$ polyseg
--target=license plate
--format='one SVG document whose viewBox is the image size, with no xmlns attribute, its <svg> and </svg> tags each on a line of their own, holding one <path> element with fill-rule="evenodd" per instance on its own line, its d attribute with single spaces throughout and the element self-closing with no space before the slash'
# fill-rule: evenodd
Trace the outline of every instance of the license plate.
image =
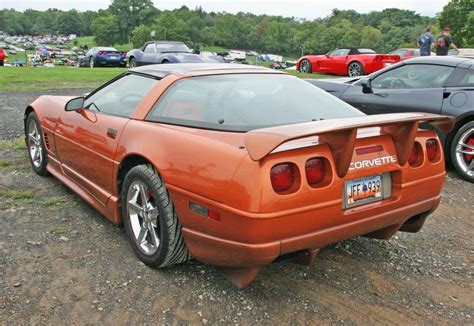
<svg viewBox="0 0 474 326">
<path fill-rule="evenodd" d="M 371 175 L 373 176 L 368 176 L 357 179 L 350 180 L 345 182 L 344 189 L 344 193 L 345 207 L 348 208 L 382 200 L 383 198 L 383 188 L 382 175 Z"/>
<path fill-rule="evenodd" d="M 115 56 L 111 56 L 110 58 L 111 60 L 115 60 L 118 58 Z"/>
</svg>

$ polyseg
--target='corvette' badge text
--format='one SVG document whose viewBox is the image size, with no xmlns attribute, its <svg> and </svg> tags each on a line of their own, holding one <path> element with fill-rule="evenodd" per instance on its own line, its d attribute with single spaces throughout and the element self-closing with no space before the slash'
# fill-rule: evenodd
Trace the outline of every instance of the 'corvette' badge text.
<svg viewBox="0 0 474 326">
<path fill-rule="evenodd" d="M 396 163 L 397 161 L 397 156 L 393 155 L 389 156 L 386 156 L 369 160 L 365 160 L 353 162 L 351 162 L 349 169 L 349 170 L 353 170 L 367 168 L 378 166 L 390 163 Z"/>
</svg>

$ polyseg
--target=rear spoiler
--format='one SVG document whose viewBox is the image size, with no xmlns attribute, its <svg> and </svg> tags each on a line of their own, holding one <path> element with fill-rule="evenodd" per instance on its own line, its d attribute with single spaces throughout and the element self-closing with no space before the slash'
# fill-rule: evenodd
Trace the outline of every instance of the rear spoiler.
<svg viewBox="0 0 474 326">
<path fill-rule="evenodd" d="M 279 146 L 288 141 L 313 136 L 319 136 L 319 143 L 327 143 L 332 151 L 338 176 L 342 178 L 346 175 L 351 161 L 358 128 L 381 127 L 381 133 L 390 135 L 394 143 L 399 164 L 404 166 L 412 150 L 419 124 L 428 123 L 445 133 L 451 131 L 456 120 L 452 117 L 423 113 L 397 113 L 395 114 L 387 114 L 363 116 L 348 118 L 325 120 L 273 127 L 249 131 L 245 135 L 244 140 L 250 158 L 255 161 L 259 161 L 269 154 Z"/>
</svg>

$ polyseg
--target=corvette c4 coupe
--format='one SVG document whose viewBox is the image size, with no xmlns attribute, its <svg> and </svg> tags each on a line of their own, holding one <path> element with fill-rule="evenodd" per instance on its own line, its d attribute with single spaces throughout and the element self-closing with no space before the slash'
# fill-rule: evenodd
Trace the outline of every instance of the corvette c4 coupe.
<svg viewBox="0 0 474 326">
<path fill-rule="evenodd" d="M 428 123 L 447 132 L 453 127 L 453 118 L 431 114 L 413 113 L 367 116 L 336 98 L 296 77 L 269 69 L 231 64 L 178 64 L 173 65 L 152 65 L 130 70 L 107 83 L 85 97 L 41 96 L 29 105 L 25 112 L 25 132 L 30 161 L 34 171 L 40 175 L 52 174 L 114 223 L 123 223 L 131 245 L 139 259 L 149 266 L 162 267 L 184 262 L 192 257 L 202 262 L 219 266 L 236 286 L 245 287 L 255 278 L 262 267 L 280 258 L 292 258 L 303 264 L 312 263 L 319 249 L 329 244 L 361 235 L 386 239 L 398 231 L 418 232 L 429 214 L 437 208 L 445 175 L 443 152 L 435 131 L 418 129 L 419 123 Z"/>
<path fill-rule="evenodd" d="M 304 56 L 297 61 L 296 69 L 303 73 L 323 73 L 349 76 L 351 77 L 369 74 L 400 61 L 400 55 L 381 54 L 377 54 L 374 50 L 361 47 L 347 47 L 336 49 L 324 55 L 308 55 Z"/>
</svg>

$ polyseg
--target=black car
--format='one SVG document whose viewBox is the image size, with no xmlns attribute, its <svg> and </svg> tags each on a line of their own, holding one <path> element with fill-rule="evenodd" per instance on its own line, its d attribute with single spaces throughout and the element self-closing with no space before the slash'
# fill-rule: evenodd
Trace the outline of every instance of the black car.
<svg viewBox="0 0 474 326">
<path fill-rule="evenodd" d="M 110 47 L 96 47 L 89 49 L 85 56 L 79 56 L 75 66 L 80 67 L 89 67 L 91 68 L 104 66 L 121 67 L 126 67 L 126 52 L 122 52 Z"/>
<path fill-rule="evenodd" d="M 460 57 L 422 57 L 404 61 L 364 77 L 317 80 L 306 80 L 350 104 L 367 114 L 373 114 L 418 111 L 448 115 L 456 117 L 456 127 L 448 134 L 439 134 L 443 141 L 446 155 L 460 175 L 469 181 L 474 183 L 474 60 Z"/>
</svg>

